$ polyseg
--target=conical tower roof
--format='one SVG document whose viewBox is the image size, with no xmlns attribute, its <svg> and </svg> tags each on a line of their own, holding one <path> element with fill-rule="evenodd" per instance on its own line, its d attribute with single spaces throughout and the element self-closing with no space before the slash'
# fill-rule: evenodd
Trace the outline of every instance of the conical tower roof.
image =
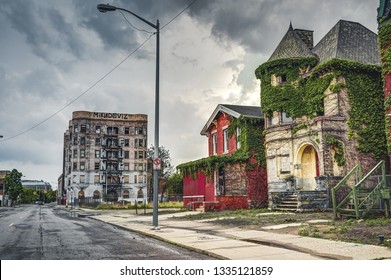
<svg viewBox="0 0 391 280">
<path fill-rule="evenodd" d="M 307 45 L 300 37 L 296 31 L 292 27 L 291 23 L 287 32 L 271 56 L 268 61 L 286 58 L 298 58 L 315 57 L 315 56 Z"/>
</svg>

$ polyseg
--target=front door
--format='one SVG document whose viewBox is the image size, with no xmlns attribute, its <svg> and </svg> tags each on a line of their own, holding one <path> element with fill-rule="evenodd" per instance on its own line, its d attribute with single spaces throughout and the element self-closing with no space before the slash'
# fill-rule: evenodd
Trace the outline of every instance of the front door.
<svg viewBox="0 0 391 280">
<path fill-rule="evenodd" d="M 304 149 L 301 159 L 302 175 L 302 189 L 305 190 L 315 190 L 316 185 L 315 178 L 317 175 L 317 155 L 315 150 L 313 146 L 309 145 Z"/>
</svg>

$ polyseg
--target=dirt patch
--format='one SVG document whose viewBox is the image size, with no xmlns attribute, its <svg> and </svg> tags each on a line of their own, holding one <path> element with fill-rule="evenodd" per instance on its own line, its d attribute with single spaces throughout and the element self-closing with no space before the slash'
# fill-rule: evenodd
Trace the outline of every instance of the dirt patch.
<svg viewBox="0 0 391 280">
<path fill-rule="evenodd" d="M 197 220 L 207 220 L 212 223 L 216 223 L 223 226 L 230 227 L 238 227 L 246 229 L 263 230 L 280 234 L 287 234 L 344 241 L 366 244 L 378 245 L 391 247 L 391 219 L 387 219 L 380 216 L 368 218 L 360 220 L 354 219 L 341 219 L 333 220 L 333 214 L 329 212 L 303 213 L 275 213 L 261 212 L 254 210 L 248 210 L 246 211 L 229 211 L 210 213 L 205 213 L 198 215 L 193 215 L 188 219 Z M 266 227 L 278 225 L 274 230 Z"/>
</svg>

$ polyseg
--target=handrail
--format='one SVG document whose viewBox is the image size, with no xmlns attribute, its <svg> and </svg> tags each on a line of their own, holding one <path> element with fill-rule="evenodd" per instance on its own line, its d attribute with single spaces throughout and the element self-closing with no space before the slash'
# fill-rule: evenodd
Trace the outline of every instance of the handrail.
<svg viewBox="0 0 391 280">
<path fill-rule="evenodd" d="M 371 174 L 372 176 L 373 171 L 374 173 L 378 167 L 385 164 L 385 163 L 383 160 L 381 161 L 366 175 L 355 185 L 355 187 L 359 187 Z"/>
<path fill-rule="evenodd" d="M 370 171 L 362 178 L 361 166 L 360 164 L 356 165 L 335 187 L 331 189 L 331 191 L 333 206 L 334 218 L 337 218 L 337 213 L 348 200 L 353 196 L 354 211 L 356 218 L 360 218 L 360 210 L 364 216 L 373 206 L 379 197 L 380 191 L 385 185 L 385 161 L 382 160 Z M 358 196 L 360 188 L 363 184 L 373 173 L 379 169 L 380 166 L 382 175 L 380 181 L 376 186 L 360 203 Z M 336 191 L 340 189 L 354 173 L 358 172 L 359 181 L 353 186 L 349 192 L 341 201 L 337 206 L 336 200 Z"/>
<path fill-rule="evenodd" d="M 361 182 L 362 173 L 361 164 L 359 163 L 338 183 L 335 187 L 331 188 L 331 192 L 333 208 L 334 217 L 336 220 L 337 216 L 337 210 L 340 206 L 344 204 L 352 194 L 351 190 L 344 199 L 337 205 L 336 197 L 336 193 L 350 178 L 353 174 L 358 174 L 358 177 Z"/>
</svg>

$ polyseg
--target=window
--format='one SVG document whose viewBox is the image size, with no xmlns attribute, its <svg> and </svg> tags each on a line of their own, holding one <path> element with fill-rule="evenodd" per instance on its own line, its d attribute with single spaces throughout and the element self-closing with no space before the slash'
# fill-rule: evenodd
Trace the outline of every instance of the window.
<svg viewBox="0 0 391 280">
<path fill-rule="evenodd" d="M 134 176 L 134 183 L 137 184 L 137 177 L 139 176 L 135 175 Z"/>
<path fill-rule="evenodd" d="M 74 137 L 73 140 L 73 145 L 77 145 L 78 143 L 77 137 Z"/>
<path fill-rule="evenodd" d="M 290 123 L 294 120 L 285 113 L 287 112 L 281 111 L 281 112 L 281 123 Z"/>
<path fill-rule="evenodd" d="M 107 130 L 107 134 L 112 135 L 117 135 L 118 133 L 118 127 L 108 127 Z"/>
<path fill-rule="evenodd" d="M 85 137 L 81 137 L 80 140 L 80 145 L 85 145 L 86 144 L 86 140 Z"/>
<path fill-rule="evenodd" d="M 138 159 L 143 159 L 144 157 L 144 151 L 135 151 L 135 157 L 133 158 Z"/>
<path fill-rule="evenodd" d="M 100 150 L 95 150 L 95 158 L 100 158 Z"/>
<path fill-rule="evenodd" d="M 80 162 L 80 170 L 85 170 L 85 162 Z"/>
<path fill-rule="evenodd" d="M 124 145 L 125 147 L 129 147 L 129 139 L 124 139 Z"/>
<path fill-rule="evenodd" d="M 228 153 L 229 149 L 228 144 L 228 129 L 224 129 L 223 132 L 223 149 L 224 153 Z"/>
<path fill-rule="evenodd" d="M 129 163 L 125 163 L 124 165 L 124 169 L 125 171 L 129 171 Z"/>
<path fill-rule="evenodd" d="M 236 143 L 237 149 L 240 149 L 241 148 L 241 144 L 240 140 L 241 136 L 241 128 L 239 127 L 237 127 L 236 132 Z"/>
<path fill-rule="evenodd" d="M 95 133 L 100 133 L 101 131 L 101 126 L 97 125 L 96 127 L 95 125 Z"/>
<path fill-rule="evenodd" d="M 128 190 L 124 190 L 123 193 L 123 198 L 126 199 L 127 198 L 128 200 L 129 196 L 129 191 Z"/>
<path fill-rule="evenodd" d="M 85 150 L 84 149 L 80 149 L 80 157 L 83 158 L 85 157 Z"/>
<path fill-rule="evenodd" d="M 96 189 L 93 193 L 93 198 L 95 199 L 99 199 L 100 197 L 100 192 L 97 190 Z M 99 176 L 98 178 L 98 183 L 99 181 Z"/>
<path fill-rule="evenodd" d="M 73 158 L 77 158 L 77 149 L 76 149 L 74 150 L 73 151 Z"/>
<path fill-rule="evenodd" d="M 94 165 L 94 169 L 97 171 L 99 171 L 100 167 L 100 163 L 99 162 L 95 162 Z"/>
<path fill-rule="evenodd" d="M 146 170 L 145 166 L 143 165 L 145 164 L 139 163 L 135 163 L 134 166 L 135 166 L 134 170 L 138 171 L 142 171 Z"/>
<path fill-rule="evenodd" d="M 124 134 L 129 135 L 130 134 L 130 130 L 129 127 L 125 127 L 124 130 Z"/>
<path fill-rule="evenodd" d="M 213 155 L 217 155 L 217 133 L 213 133 L 212 136 L 212 151 Z"/>
<path fill-rule="evenodd" d="M 124 183 L 129 183 L 129 175 L 124 175 Z"/>
<path fill-rule="evenodd" d="M 144 135 L 148 134 L 146 132 L 146 128 L 144 127 L 136 127 L 135 129 L 136 135 Z"/>
<path fill-rule="evenodd" d="M 76 171 L 77 169 L 77 164 L 75 161 L 73 164 L 73 171 Z"/>
<path fill-rule="evenodd" d="M 143 139 L 135 139 L 135 147 L 145 147 L 146 145 L 146 141 Z"/>
<path fill-rule="evenodd" d="M 95 145 L 97 146 L 101 145 L 101 139 L 99 138 L 95 138 Z"/>
<path fill-rule="evenodd" d="M 215 182 L 216 188 L 216 195 L 220 196 L 221 195 L 225 195 L 225 176 L 223 168 L 219 168 L 216 172 L 216 184 Z"/>
<path fill-rule="evenodd" d="M 74 132 L 77 133 L 78 131 L 78 125 L 74 125 Z"/>
<path fill-rule="evenodd" d="M 124 151 L 124 158 L 129 159 L 129 151 Z"/>
<path fill-rule="evenodd" d="M 80 183 L 85 183 L 85 175 L 80 175 Z"/>
<path fill-rule="evenodd" d="M 81 131 L 81 133 L 85 133 L 86 131 L 86 125 L 84 124 L 85 125 L 81 125 L 80 133 Z"/>
</svg>

